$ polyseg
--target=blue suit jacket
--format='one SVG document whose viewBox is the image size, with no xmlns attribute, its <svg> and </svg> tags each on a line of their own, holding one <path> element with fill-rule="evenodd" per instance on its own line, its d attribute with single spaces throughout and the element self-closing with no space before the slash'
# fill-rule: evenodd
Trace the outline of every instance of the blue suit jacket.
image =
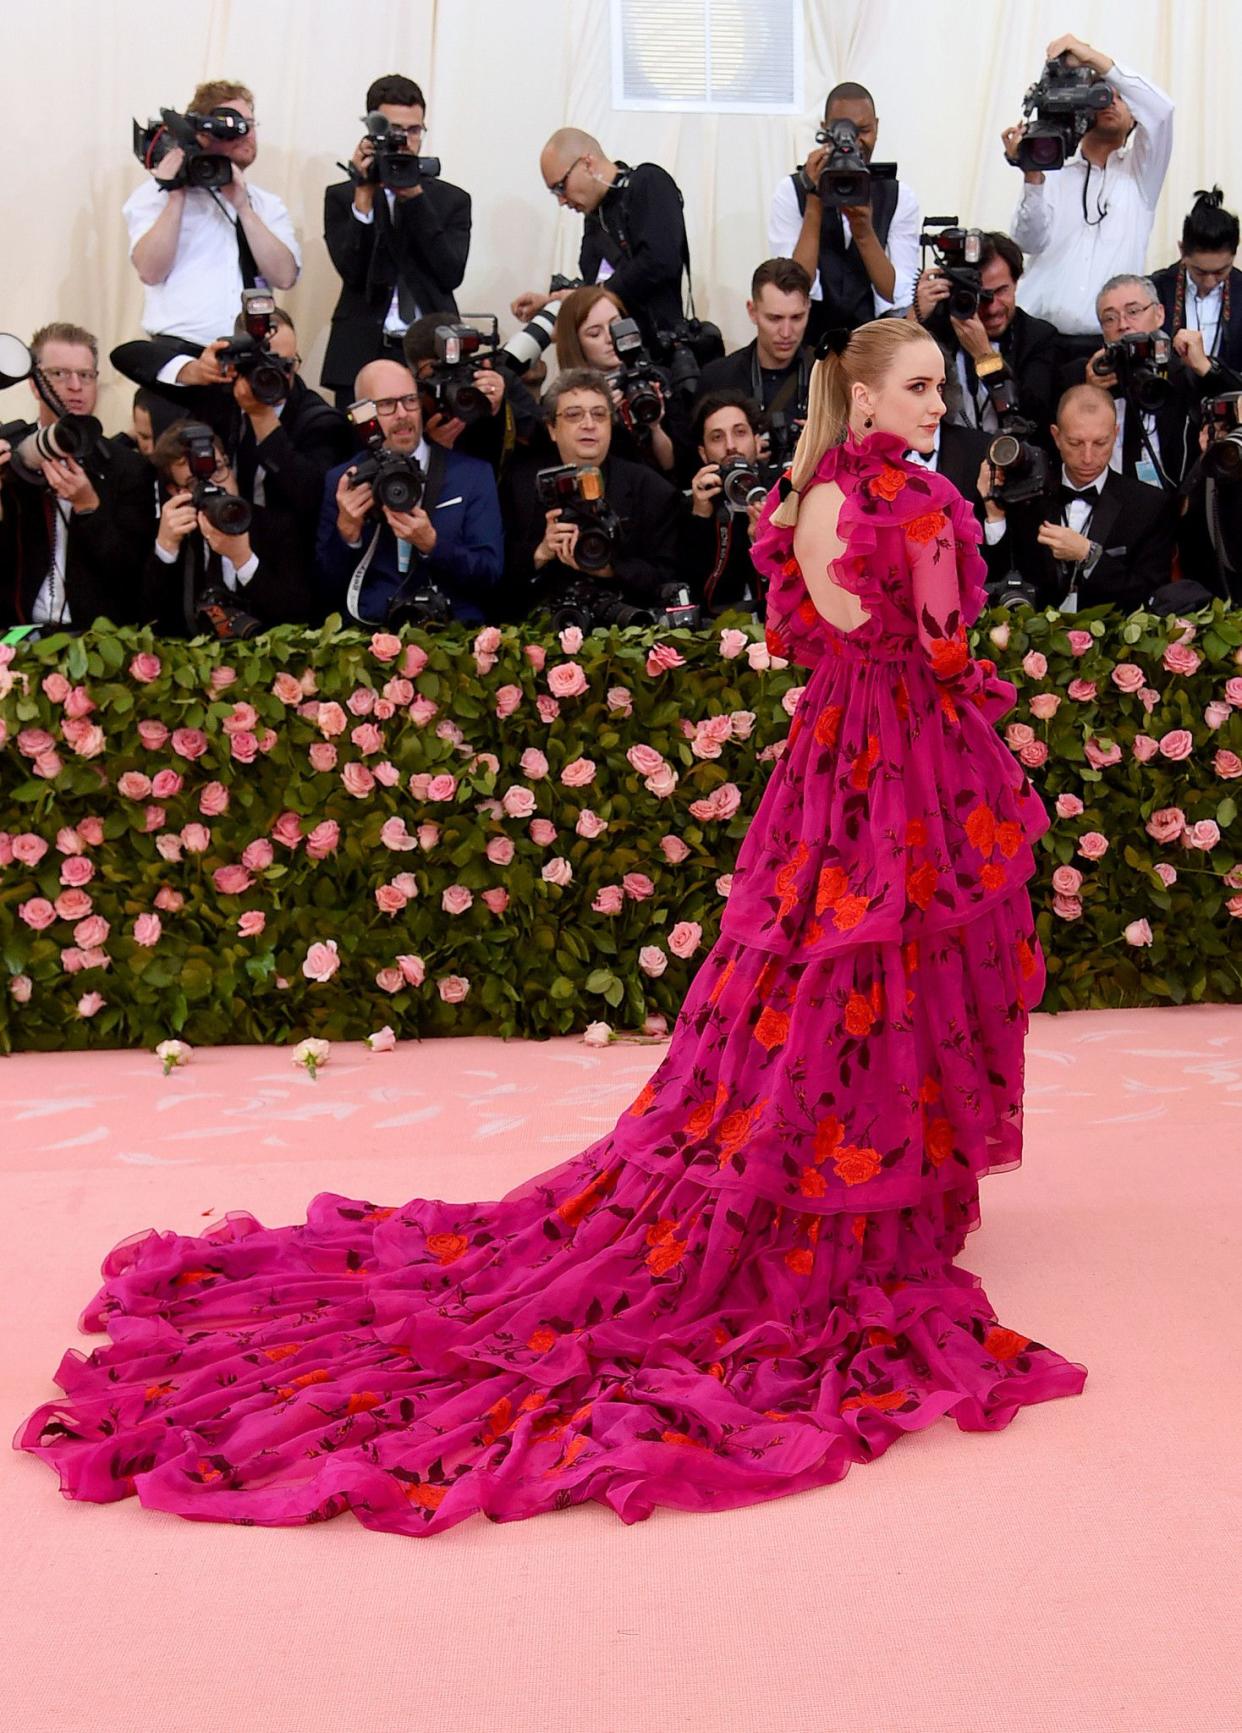
<svg viewBox="0 0 1242 1733">
<path fill-rule="evenodd" d="M 502 576 L 504 555 L 501 517 L 494 476 L 488 464 L 447 449 L 438 496 L 428 509 L 438 540 L 430 557 L 414 551 L 410 572 L 436 584 L 451 601 L 455 617 L 470 623 L 483 621 L 486 597 Z M 374 538 L 375 524 L 364 525 L 361 546 L 352 549 L 342 539 L 337 528 L 336 488 L 349 463 L 336 465 L 325 477 L 316 545 L 316 559 L 323 596 L 329 608 L 344 611 L 351 576 Z M 391 596 L 407 580 L 400 570 L 397 538 L 381 518 L 378 541 L 364 580 L 355 617 L 365 624 L 383 624 Z"/>
</svg>

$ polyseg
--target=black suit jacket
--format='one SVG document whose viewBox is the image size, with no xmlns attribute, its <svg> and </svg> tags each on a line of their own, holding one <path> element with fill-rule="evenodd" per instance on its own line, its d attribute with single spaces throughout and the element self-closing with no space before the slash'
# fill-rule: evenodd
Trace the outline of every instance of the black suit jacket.
<svg viewBox="0 0 1242 1733">
<path fill-rule="evenodd" d="M 1228 282 L 1230 316 L 1221 335 L 1215 355 L 1225 364 L 1237 370 L 1242 370 L 1242 271 L 1235 268 L 1230 271 Z M 1175 263 L 1153 273 L 1151 280 L 1156 287 L 1165 313 L 1164 328 L 1173 336 L 1184 323 L 1175 323 L 1175 303 L 1179 265 Z"/>
<path fill-rule="evenodd" d="M 152 469 L 137 454 L 112 441 L 104 439 L 84 463 L 102 503 L 94 512 L 69 515 L 64 588 L 72 626 L 86 629 L 99 616 L 119 624 L 133 624 L 140 616 L 140 573 L 154 534 Z M 54 496 L 42 485 L 27 485 L 7 470 L 0 491 L 0 616 L 6 623 L 30 623 L 38 592 L 48 574 L 53 544 Z"/>
<path fill-rule="evenodd" d="M 733 390 L 742 392 L 752 399 L 761 410 L 769 407 L 762 401 L 762 374 L 759 380 L 760 389 L 756 391 L 757 339 L 747 345 L 708 364 L 702 371 L 696 391 L 696 399 L 717 391 Z M 799 400 L 798 361 L 802 363 L 808 388 L 810 371 L 815 361 L 814 350 L 805 347 L 775 387 L 776 394 L 784 388 L 785 378 L 791 376 L 794 381 L 781 408 L 792 418 L 805 414 L 805 403 Z"/>
<path fill-rule="evenodd" d="M 520 620 L 560 589 L 584 581 L 622 592 L 630 603 L 644 607 L 656 603 L 661 587 L 677 578 L 679 496 L 675 489 L 649 467 L 610 455 L 602 465 L 605 499 L 622 522 L 621 543 L 613 562 L 615 578 L 595 578 L 554 561 L 536 572 L 533 556 L 546 532 L 546 509 L 536 496 L 535 476 L 539 468 L 559 462 L 555 457 L 547 464 L 528 458 L 508 472 L 502 487 L 502 515 L 505 526 L 506 577 L 502 602 L 504 620 Z"/>
<path fill-rule="evenodd" d="M 249 582 L 225 593 L 228 603 L 270 625 L 320 618 L 311 562 L 304 552 L 287 515 L 255 506 L 250 534 L 251 546 L 260 563 Z M 221 557 L 209 552 L 202 536 L 195 531 L 182 541 L 176 562 L 165 564 L 151 548 L 142 570 L 141 623 L 151 623 L 158 635 L 181 638 L 197 635 L 201 629 L 193 619 L 192 600 L 211 584 L 223 585 Z"/>
<path fill-rule="evenodd" d="M 1037 424 L 1043 439 L 1054 417 L 1057 397 L 1058 351 L 1059 334 L 1052 324 L 1018 308 L 1010 325 L 1000 339 L 1000 351 L 1016 381 L 1021 413 Z"/>
<path fill-rule="evenodd" d="M 681 277 L 689 254 L 680 192 L 669 173 L 656 164 L 644 163 L 632 168 L 619 163 L 622 174 L 597 209 L 586 217 L 579 258 L 579 274 L 586 283 L 596 282 L 602 261 L 613 267 L 608 283 L 640 326 L 649 350 L 656 347 L 656 331 L 675 326 L 682 317 Z"/>
<path fill-rule="evenodd" d="M 320 380 L 325 387 L 351 390 L 358 370 L 380 354 L 383 326 L 399 276 L 423 313 L 458 310 L 454 294 L 464 278 L 470 243 L 472 215 L 470 194 L 444 180 L 423 180 L 421 196 L 396 202 L 390 215 L 387 198 L 377 189 L 371 223 L 362 223 L 353 214 L 353 183 L 346 182 L 327 187 L 324 200 L 324 235 L 329 254 L 342 283 L 332 322 Z"/>
<path fill-rule="evenodd" d="M 1156 589 L 1169 581 L 1174 546 L 1175 502 L 1167 492 L 1109 470 L 1087 532 L 1090 540 L 1100 543 L 1104 551 L 1089 577 L 1077 586 L 1080 608 L 1110 604 L 1128 612 L 1144 605 Z M 1039 606 L 1058 606 L 1070 588 L 1070 574 L 1062 570 L 1036 538 L 1043 521 L 1062 522 L 1061 504 L 1044 500 L 1008 509 L 1006 534 L 999 545 L 1009 564 L 1040 588 Z"/>
<path fill-rule="evenodd" d="M 1199 407 L 1204 398 L 1225 387 L 1219 376 L 1200 377 L 1175 356 L 1169 366 L 1170 393 L 1167 402 L 1154 414 L 1161 466 L 1174 489 L 1185 479 L 1198 459 L 1198 432 L 1201 420 Z M 1087 371 L 1089 358 L 1081 358 L 1068 364 L 1060 371 L 1061 390 L 1082 382 L 1095 383 L 1094 377 Z M 1127 464 L 1125 473 L 1133 478 L 1133 464 Z M 1131 413 L 1127 404 L 1126 417 Z"/>
</svg>

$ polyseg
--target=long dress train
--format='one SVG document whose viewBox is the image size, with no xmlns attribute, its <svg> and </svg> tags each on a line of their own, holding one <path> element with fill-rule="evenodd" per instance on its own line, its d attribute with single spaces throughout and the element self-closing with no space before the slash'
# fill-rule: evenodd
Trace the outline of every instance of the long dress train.
<svg viewBox="0 0 1242 1733">
<path fill-rule="evenodd" d="M 768 643 L 813 671 L 741 852 L 719 939 L 691 986 L 664 1060 L 611 1132 L 574 1158 L 488 1204 L 416 1200 L 395 1208 L 323 1193 L 302 1225 L 272 1229 L 236 1213 L 201 1236 L 146 1232 L 117 1246 L 81 1322 L 109 1338 L 87 1356 L 70 1351 L 56 1374 L 64 1396 L 29 1417 L 14 1442 L 56 1466 L 66 1496 L 101 1501 L 126 1497 L 191 1518 L 292 1525 L 351 1511 L 370 1528 L 429 1535 L 477 1511 L 502 1521 L 598 1499 L 632 1523 L 662 1504 L 703 1511 L 747 1504 L 831 1482 L 947 1413 L 965 1430 L 1000 1430 L 1025 1405 L 1081 1391 L 1086 1369 L 998 1321 L 977 1277 L 953 1262 L 978 1221 L 980 1176 L 1019 1165 L 1024 1033 L 1044 975 L 1025 885 L 1046 813 L 992 725 L 1015 699 L 989 663 L 969 660 L 963 633 L 982 605 L 977 526 L 950 484 L 901 460 L 901 441 L 876 434 L 827 453 L 814 480 L 836 479 L 845 494 L 834 577 L 861 598 L 869 618 L 848 636 L 827 625 L 812 605 L 786 533 L 765 522 L 755 557 L 770 579 Z"/>
</svg>

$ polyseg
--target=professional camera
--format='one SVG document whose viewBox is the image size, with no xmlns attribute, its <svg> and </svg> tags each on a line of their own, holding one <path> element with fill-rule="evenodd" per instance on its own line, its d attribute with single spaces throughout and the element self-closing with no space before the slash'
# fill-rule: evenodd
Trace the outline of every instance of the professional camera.
<svg viewBox="0 0 1242 1733">
<path fill-rule="evenodd" d="M 623 627 L 657 627 L 698 629 L 701 622 L 701 607 L 692 601 L 688 585 L 676 583 L 663 586 L 660 592 L 661 606 L 655 609 L 634 605 L 617 592 L 599 588 L 591 583 L 574 583 L 561 590 L 552 609 L 551 630 L 558 632 L 575 625 L 585 634 L 612 625 Z"/>
<path fill-rule="evenodd" d="M 362 174 L 352 165 L 343 165 L 355 184 L 381 185 L 392 190 L 409 189 L 425 179 L 436 179 L 441 173 L 440 158 L 422 157 L 407 149 L 408 134 L 406 129 L 392 124 L 386 116 L 377 110 L 365 116 L 367 137 L 374 149 L 366 174 Z"/>
<path fill-rule="evenodd" d="M 539 310 L 530 321 L 502 345 L 498 345 L 493 358 L 498 366 L 502 366 L 512 375 L 519 377 L 535 365 L 554 338 L 560 302 L 550 302 L 547 306 Z"/>
<path fill-rule="evenodd" d="M 1069 66 L 1065 53 L 1045 63 L 1040 80 L 1028 88 L 1022 105 L 1025 117 L 1035 113 L 1035 122 L 1029 122 L 1017 150 L 1016 165 L 1021 171 L 1060 171 L 1095 122 L 1097 114 L 1111 103 L 1113 92 L 1089 65 Z"/>
<path fill-rule="evenodd" d="M 951 317 L 963 321 L 977 315 L 980 304 L 994 299 L 994 291 L 983 289 L 981 282 L 980 260 L 984 242 L 983 231 L 959 227 L 955 218 L 928 218 L 928 225 L 948 224 L 939 230 L 927 227 L 920 236 L 920 244 L 924 251 L 931 249 L 940 273 L 950 282 L 950 294 L 938 304 L 927 322 L 929 329 L 935 325 L 938 313 L 945 325 Z M 953 341 L 950 331 L 947 340 Z"/>
<path fill-rule="evenodd" d="M 768 458 L 761 467 L 761 478 L 770 489 L 791 466 L 798 441 L 805 425 L 804 417 L 791 415 L 784 411 L 774 410 L 767 415 Z"/>
<path fill-rule="evenodd" d="M 0 425 L 0 438 L 11 445 L 10 463 L 15 475 L 30 484 L 41 484 L 44 480 L 42 466 L 46 459 L 69 459 L 81 463 L 94 449 L 103 434 L 100 422 L 93 416 L 66 414 L 46 427 L 24 419 Z"/>
<path fill-rule="evenodd" d="M 733 456 L 717 466 L 722 483 L 720 501 L 728 513 L 745 514 L 752 505 L 764 503 L 768 491 L 761 477 L 757 466 L 742 456 Z"/>
<path fill-rule="evenodd" d="M 720 329 L 715 324 L 692 317 L 680 319 L 674 327 L 658 329 L 656 336 L 662 359 L 668 366 L 671 390 L 692 399 L 697 393 L 700 374 L 704 366 L 724 355 L 724 343 Z"/>
<path fill-rule="evenodd" d="M 1015 380 L 1006 370 L 983 379 L 989 400 L 997 416 L 998 430 L 988 445 L 988 459 L 994 470 L 1004 470 L 1005 482 L 994 493 L 995 500 L 1006 507 L 1038 499 L 1051 493 L 1052 476 L 1048 455 L 1036 441 L 1039 426 L 1021 414 Z"/>
<path fill-rule="evenodd" d="M 840 208 L 871 205 L 873 198 L 873 183 L 879 180 L 896 180 L 897 165 L 869 163 L 863 153 L 859 141 L 859 130 L 855 122 L 840 118 L 817 131 L 816 142 L 832 148 L 821 172 L 817 188 L 806 188 L 817 192 L 824 207 Z"/>
<path fill-rule="evenodd" d="M 193 504 L 219 532 L 229 536 L 245 534 L 251 528 L 252 514 L 251 506 L 245 499 L 229 493 L 212 479 L 219 461 L 213 432 L 206 424 L 190 422 L 183 428 L 181 438 L 191 477 L 190 488 Z"/>
<path fill-rule="evenodd" d="M 274 325 L 275 300 L 267 290 L 249 289 L 242 291 L 242 316 L 246 331 L 231 338 L 227 346 L 216 354 L 220 368 L 231 366 L 239 376 L 248 378 L 254 397 L 262 404 L 273 406 L 282 402 L 289 396 L 295 368 L 295 361 L 271 351 L 270 340 Z"/>
<path fill-rule="evenodd" d="M 247 137 L 253 124 L 234 109 L 223 104 L 204 116 L 161 107 L 159 121 L 150 121 L 145 128 L 133 120 L 133 153 L 148 171 L 152 171 L 172 149 L 180 147 L 184 153 L 183 163 L 174 178 L 156 181 L 166 192 L 181 188 L 218 189 L 229 185 L 233 177 L 233 165 L 229 157 L 206 150 L 199 144 L 197 134 L 204 133 L 223 143 L 235 142 Z"/>
<path fill-rule="evenodd" d="M 202 592 L 194 604 L 195 619 L 204 635 L 212 635 L 221 640 L 236 640 L 253 638 L 267 629 L 262 621 L 237 607 L 226 588 L 213 584 Z"/>
<path fill-rule="evenodd" d="M 617 318 L 610 322 L 609 329 L 620 363 L 619 367 L 607 375 L 610 384 L 620 391 L 622 398 L 620 417 L 629 428 L 648 429 L 660 420 L 664 412 L 663 377 L 647 355 L 637 323 L 632 318 Z"/>
<path fill-rule="evenodd" d="M 1201 410 L 1210 440 L 1202 460 L 1204 472 L 1218 482 L 1236 482 L 1242 475 L 1242 392 L 1232 391 L 1203 401 Z"/>
<path fill-rule="evenodd" d="M 990 605 L 996 607 L 1010 607 L 1026 606 L 1034 609 L 1041 606 L 1039 587 L 1015 569 L 1001 578 L 989 581 L 985 586 Z"/>
<path fill-rule="evenodd" d="M 396 630 L 408 625 L 422 626 L 437 622 L 449 622 L 452 618 L 452 606 L 447 596 L 430 581 L 421 577 L 416 584 L 409 581 L 394 593 L 388 606 L 384 623 L 391 629 Z"/>
<path fill-rule="evenodd" d="M 603 496 L 603 477 L 598 467 L 567 464 L 540 470 L 535 477 L 537 498 L 545 510 L 560 509 L 562 522 L 578 525 L 579 533 L 574 555 L 577 565 L 586 571 L 600 571 L 612 562 L 621 534 L 621 522 Z"/>
<path fill-rule="evenodd" d="M 370 483 L 374 497 L 373 516 L 380 517 L 385 507 L 396 512 L 408 513 L 418 505 L 424 493 L 425 479 L 422 467 L 415 455 L 401 453 L 385 448 L 383 431 L 373 400 L 357 400 L 349 408 L 348 417 L 360 442 L 367 450 L 354 466 L 353 486 Z"/>
<path fill-rule="evenodd" d="M 1171 389 L 1168 374 L 1171 346 L 1169 336 L 1163 331 L 1150 332 L 1129 332 L 1104 345 L 1103 353 L 1091 362 L 1091 371 L 1098 377 L 1114 373 L 1120 393 L 1144 413 L 1156 412 L 1169 400 Z"/>
<path fill-rule="evenodd" d="M 489 400 L 474 382 L 484 362 L 491 360 L 498 346 L 495 331 L 489 336 L 470 324 L 437 325 L 435 332 L 436 359 L 430 372 L 418 377 L 418 389 L 423 400 L 425 418 L 438 414 L 457 419 L 468 425 L 487 418 L 491 412 Z"/>
</svg>

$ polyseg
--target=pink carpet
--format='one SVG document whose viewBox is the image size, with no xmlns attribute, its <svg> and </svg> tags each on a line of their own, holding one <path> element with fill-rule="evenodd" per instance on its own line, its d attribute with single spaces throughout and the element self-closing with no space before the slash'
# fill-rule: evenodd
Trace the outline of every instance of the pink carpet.
<svg viewBox="0 0 1242 1733">
<path fill-rule="evenodd" d="M 824 1490 L 710 1517 L 664 1512 L 631 1529 L 595 1504 L 511 1526 L 475 1521 L 425 1543 L 368 1533 L 350 1519 L 293 1531 L 193 1525 L 136 1506 L 70 1506 L 43 1464 L 0 1451 L 0 1504 L 5 1562 L 0 1618 L 10 1659 L 0 1678 L 0 1725 L 34 1733 L 206 1728 L 251 1733 L 673 1733 L 1112 1733 L 1221 1733 L 1242 1727 L 1236 1678 L 1239 1514 L 1238 1215 L 1242 1104 L 1242 1010 L 1190 1008 L 1035 1017 L 1030 1038 L 1026 1166 L 983 1183 L 983 1224 L 960 1261 L 979 1274 L 1004 1323 L 1089 1366 L 1085 1394 L 1025 1411 L 1000 1434 L 963 1434 L 948 1419 Z M 149 1225 L 190 1231 L 238 1206 L 273 1224 L 298 1219 L 313 1192 L 331 1187 L 390 1203 L 415 1195 L 491 1198 L 602 1134 L 656 1064 L 662 1048 L 473 1040 L 410 1044 L 387 1056 L 340 1046 L 314 1084 L 273 1049 L 208 1049 L 166 1080 L 150 1055 L 29 1055 L 0 1060 L 0 1303 L 6 1323 L 2 1432 L 54 1391 L 50 1379 L 111 1244 Z"/>
</svg>

